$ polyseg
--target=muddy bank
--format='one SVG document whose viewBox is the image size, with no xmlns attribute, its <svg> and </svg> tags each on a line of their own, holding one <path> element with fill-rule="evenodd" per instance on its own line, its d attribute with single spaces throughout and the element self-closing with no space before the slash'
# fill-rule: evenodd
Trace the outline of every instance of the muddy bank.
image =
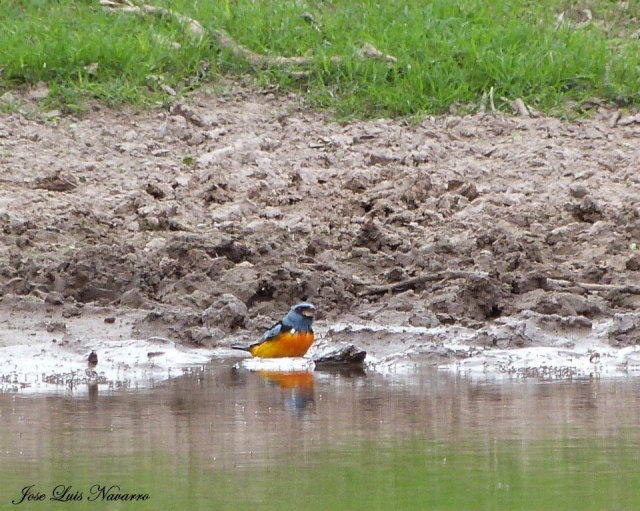
<svg viewBox="0 0 640 511">
<path fill-rule="evenodd" d="M 606 342 L 616 347 L 636 345 L 640 320 L 635 314 L 640 292 L 640 210 L 638 206 L 640 146 L 640 123 L 610 122 L 612 112 L 602 110 L 591 120 L 568 122 L 547 118 L 530 119 L 488 115 L 430 118 L 414 125 L 401 121 L 379 120 L 339 125 L 303 108 L 298 100 L 232 88 L 224 94 L 199 94 L 165 109 L 141 113 L 111 111 L 99 106 L 81 119 L 38 114 L 2 115 L 0 123 L 0 316 L 18 329 L 25 328 L 14 318 L 24 297 L 42 314 L 66 314 L 69 322 L 84 315 L 87 306 L 107 307 L 132 318 L 130 335 L 138 339 L 159 336 L 206 348 L 228 345 L 229 337 L 253 337 L 300 299 L 312 300 L 319 308 L 328 330 L 332 322 L 372 323 L 426 328 L 463 327 L 479 332 L 475 343 L 516 349 L 544 344 L 544 338 L 516 329 L 511 337 L 493 339 L 487 331 L 493 323 L 535 315 L 559 338 L 593 335 L 593 324 L 615 318 L 607 329 Z M 61 319 L 60 336 L 70 335 Z"/>
<path fill-rule="evenodd" d="M 117 306 L 101 306 L 68 302 L 62 305 L 48 304 L 36 297 L 4 296 L 2 303 L 2 318 L 0 322 L 0 392 L 40 393 L 51 392 L 79 396 L 98 391 L 104 392 L 155 387 L 171 379 L 209 365 L 233 367 L 238 374 L 249 371 L 313 372 L 314 377 L 323 378 L 328 374 L 382 374 L 399 382 L 421 373 L 428 367 L 474 379 L 548 379 L 608 378 L 640 375 L 640 346 L 615 347 L 611 345 L 612 334 L 636 315 L 620 316 L 579 326 L 560 317 L 531 313 L 497 319 L 479 326 L 441 325 L 433 327 L 422 327 L 364 322 L 357 323 L 320 320 L 316 327 L 317 339 L 305 359 L 254 359 L 224 346 L 258 334 L 240 329 L 212 348 L 179 340 L 179 335 L 163 337 L 156 328 L 141 329 L 140 325 L 148 326 L 148 316 L 176 318 L 176 332 L 182 323 L 180 319 L 189 312 L 180 309 L 148 311 Z M 354 344 L 367 353 L 364 363 L 349 366 L 321 363 L 327 354 Z"/>
</svg>

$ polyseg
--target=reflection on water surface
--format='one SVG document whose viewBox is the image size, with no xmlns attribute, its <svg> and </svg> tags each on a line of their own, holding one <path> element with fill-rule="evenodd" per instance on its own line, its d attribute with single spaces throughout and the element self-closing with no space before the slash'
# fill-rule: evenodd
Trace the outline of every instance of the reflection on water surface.
<svg viewBox="0 0 640 511">
<path fill-rule="evenodd" d="M 131 503 L 97 500 L 90 505 L 96 509 L 247 509 L 501 509 L 628 509 L 640 507 L 640 448 L 640 379 L 545 382 L 536 380 L 474 381 L 426 369 L 411 375 L 385 377 L 363 373 L 249 372 L 232 368 L 232 362 L 214 361 L 208 366 L 149 390 L 102 393 L 95 388 L 76 397 L 70 394 L 26 396 L 0 393 L 0 451 L 3 483 L 0 489 L 0 509 L 11 508 L 25 486 L 32 485 L 49 499 L 56 485 L 69 486 L 86 501 L 93 485 L 118 485 L 123 493 L 148 493 L 149 501 Z M 47 510 L 50 504 L 26 501 L 21 506 Z"/>
</svg>

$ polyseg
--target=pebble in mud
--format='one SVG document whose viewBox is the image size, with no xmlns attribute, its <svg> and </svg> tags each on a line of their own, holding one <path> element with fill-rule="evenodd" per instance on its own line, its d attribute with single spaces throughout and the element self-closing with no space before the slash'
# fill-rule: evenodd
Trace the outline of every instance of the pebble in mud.
<svg viewBox="0 0 640 511">
<path fill-rule="evenodd" d="M 627 269 L 632 271 L 636 271 L 640 270 L 640 254 L 635 254 L 629 258 L 626 262 L 625 265 Z"/>
<path fill-rule="evenodd" d="M 589 192 L 586 186 L 582 184 L 572 184 L 569 188 L 569 193 L 572 197 L 581 199 L 586 196 Z"/>
<path fill-rule="evenodd" d="M 44 300 L 46 304 L 53 305 L 63 305 L 64 303 L 64 297 L 59 293 L 55 292 L 51 292 L 46 295 Z"/>
</svg>

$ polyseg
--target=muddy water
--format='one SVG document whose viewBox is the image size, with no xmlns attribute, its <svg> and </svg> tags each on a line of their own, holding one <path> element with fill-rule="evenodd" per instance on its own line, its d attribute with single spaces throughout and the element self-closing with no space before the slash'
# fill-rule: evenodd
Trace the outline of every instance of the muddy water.
<svg viewBox="0 0 640 511">
<path fill-rule="evenodd" d="M 375 375 L 357 371 L 338 373 L 259 373 L 233 369 L 232 362 L 216 361 L 209 365 L 146 390 L 103 391 L 95 387 L 42 395 L 0 394 L 0 509 L 304 509 L 638 509 L 640 504 L 640 379 L 555 381 L 527 380 L 471 380 L 426 368 L 407 375 Z M 135 502 L 114 500 L 137 497 Z"/>
</svg>

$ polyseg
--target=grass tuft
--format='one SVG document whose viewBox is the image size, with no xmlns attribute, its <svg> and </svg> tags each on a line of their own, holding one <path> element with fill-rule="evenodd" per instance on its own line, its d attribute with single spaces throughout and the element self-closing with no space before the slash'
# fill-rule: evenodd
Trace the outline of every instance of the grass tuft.
<svg viewBox="0 0 640 511">
<path fill-rule="evenodd" d="M 628 20 L 640 18 L 640 3 L 587 0 L 579 3 L 568 0 L 501 0 L 362 1 L 237 0 L 217 2 L 167 1 L 154 3 L 198 20 L 205 29 L 205 38 L 194 39 L 176 19 L 126 13 L 108 13 L 94 0 L 5 0 L 0 17 L 0 92 L 45 81 L 49 86 L 48 106 L 59 106 L 77 112 L 88 99 L 96 99 L 115 106 L 127 103 L 145 106 L 168 102 L 167 86 L 181 94 L 222 75 L 234 77 L 250 76 L 258 84 L 305 93 L 311 104 L 332 110 L 337 116 L 407 116 L 448 111 L 454 104 L 465 111 L 476 109 L 492 88 L 498 109 L 508 109 L 508 100 L 520 98 L 528 105 L 545 112 L 564 114 L 568 105 L 589 101 L 605 101 L 631 107 L 640 105 L 640 43 L 636 26 Z M 258 68 L 217 43 L 211 34 L 221 28 L 253 52 L 274 56 L 310 56 L 309 66 Z M 359 51 L 365 42 L 398 60 L 393 65 L 383 59 L 362 58 Z M 587 8 L 591 19 L 584 22 Z"/>
</svg>

